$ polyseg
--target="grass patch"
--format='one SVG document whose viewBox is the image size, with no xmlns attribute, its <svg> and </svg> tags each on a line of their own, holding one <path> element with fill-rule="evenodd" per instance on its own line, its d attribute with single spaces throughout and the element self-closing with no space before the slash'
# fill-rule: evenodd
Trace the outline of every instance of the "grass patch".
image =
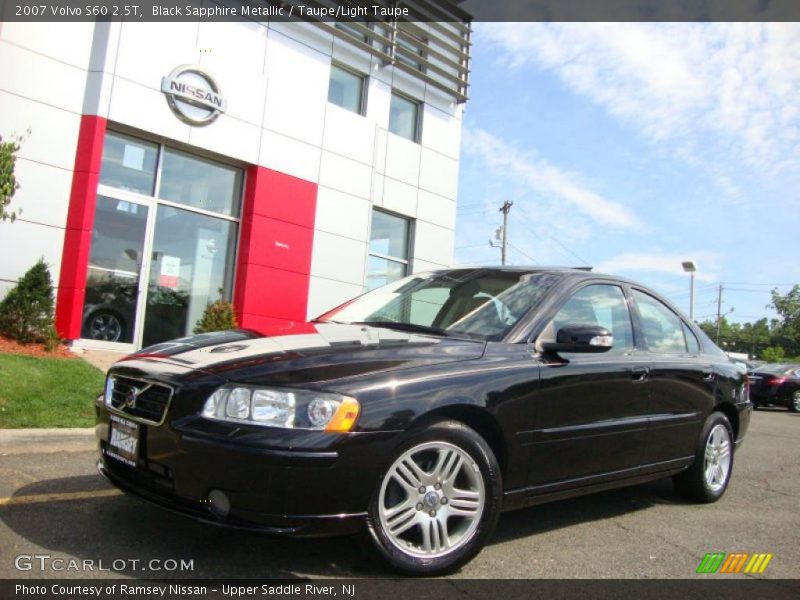
<svg viewBox="0 0 800 600">
<path fill-rule="evenodd" d="M 101 371 L 81 360 L 69 360 L 0 354 L 0 428 L 90 427 L 94 422 L 93 400 L 103 391 L 104 375 Z"/>
</svg>

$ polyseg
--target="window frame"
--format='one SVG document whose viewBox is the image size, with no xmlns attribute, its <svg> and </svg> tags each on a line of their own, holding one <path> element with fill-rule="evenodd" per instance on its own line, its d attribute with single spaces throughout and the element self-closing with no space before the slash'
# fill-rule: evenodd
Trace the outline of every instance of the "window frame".
<svg viewBox="0 0 800 600">
<path fill-rule="evenodd" d="M 698 355 L 702 354 L 702 349 L 703 347 L 698 336 L 694 332 L 689 324 L 683 319 L 681 319 L 687 351 L 687 354 L 692 355 Z M 695 352 L 689 349 L 689 339 L 687 335 L 687 331 L 692 337 L 696 341 L 697 351 Z"/>
<path fill-rule="evenodd" d="M 417 144 L 421 144 L 423 120 L 423 112 L 424 102 L 416 98 L 393 87 L 390 94 L 390 106 L 389 121 L 387 131 L 392 134 Z M 415 133 L 414 137 L 410 138 L 391 130 L 391 110 L 392 98 L 395 96 L 415 105 L 416 107 L 416 117 L 414 121 Z"/>
<path fill-rule="evenodd" d="M 370 256 L 391 262 L 404 265 L 404 274 L 401 278 L 411 275 L 412 254 L 414 225 L 414 219 L 408 216 L 389 211 L 378 207 L 373 207 L 370 216 L 370 227 L 369 236 L 367 242 L 367 267 L 364 272 L 365 273 L 364 288 L 369 289 L 368 285 L 369 271 L 369 262 Z M 372 251 L 370 247 L 372 240 L 372 227 L 373 217 L 376 212 L 392 217 L 401 219 L 406 222 L 407 226 L 406 231 L 406 249 L 405 258 L 401 258 L 391 255 Z"/>
<path fill-rule="evenodd" d="M 196 214 L 219 219 L 233 223 L 235 228 L 229 266 L 223 286 L 223 298 L 231 302 L 234 293 L 242 232 L 242 220 L 247 182 L 247 172 L 244 165 L 176 143 L 161 137 L 149 136 L 123 126 L 118 127 L 111 124 L 105 133 L 129 138 L 133 140 L 157 145 L 157 152 L 152 192 L 147 194 L 113 186 L 102 182 L 98 174 L 96 196 L 103 196 L 113 200 L 129 202 L 147 207 L 148 213 L 145 236 L 145 254 L 140 270 L 141 274 L 149 273 L 152 261 L 150 253 L 153 247 L 158 209 L 162 205 Z M 164 157 L 168 148 L 189 156 L 220 164 L 240 171 L 242 176 L 238 178 L 238 189 L 234 191 L 238 197 L 237 212 L 231 215 L 208 210 L 159 197 Z M 145 314 L 137 307 L 133 341 L 129 344 L 113 342 L 110 348 L 125 348 L 133 351 L 141 346 L 144 323 L 141 317 Z M 139 303 L 146 307 L 149 290 L 148 281 L 143 275 L 140 279 L 139 296 Z M 103 342 L 92 341 L 93 346 Z"/>
<path fill-rule="evenodd" d="M 369 79 L 369 75 L 334 60 L 331 63 L 329 78 L 328 95 L 327 93 L 326 101 L 331 104 L 349 112 L 361 116 L 366 116 L 367 110 L 368 95 Z M 338 69 L 356 77 L 361 81 L 361 88 L 359 96 L 359 111 L 354 111 L 349 108 L 336 103 L 330 100 L 330 87 L 334 69 Z"/>
</svg>

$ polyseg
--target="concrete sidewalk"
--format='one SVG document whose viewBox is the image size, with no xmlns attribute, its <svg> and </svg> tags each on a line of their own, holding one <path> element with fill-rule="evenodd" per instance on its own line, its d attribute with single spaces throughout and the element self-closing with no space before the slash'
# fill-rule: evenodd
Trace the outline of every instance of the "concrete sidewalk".
<svg viewBox="0 0 800 600">
<path fill-rule="evenodd" d="M 0 429 L 0 456 L 28 454 L 39 454 L 63 452 L 81 452 L 92 451 L 95 447 L 94 428 L 54 428 L 50 429 Z"/>
<path fill-rule="evenodd" d="M 83 348 L 76 348 L 72 351 L 80 357 L 105 373 L 113 364 L 127 355 L 127 353 L 118 351 Z"/>
</svg>

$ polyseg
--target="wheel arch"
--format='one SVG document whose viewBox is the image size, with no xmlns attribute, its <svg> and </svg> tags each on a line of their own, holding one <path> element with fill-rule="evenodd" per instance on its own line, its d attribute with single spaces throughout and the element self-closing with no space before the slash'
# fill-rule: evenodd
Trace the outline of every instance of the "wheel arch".
<svg viewBox="0 0 800 600">
<path fill-rule="evenodd" d="M 483 407 L 473 404 L 451 404 L 436 407 L 420 416 L 412 422 L 409 429 L 420 429 L 436 421 L 449 420 L 458 421 L 471 428 L 486 441 L 497 459 L 503 478 L 507 477 L 508 457 L 508 448 L 500 426 L 496 419 Z"/>
<path fill-rule="evenodd" d="M 739 424 L 739 413 L 735 406 L 728 402 L 721 402 L 716 404 L 712 412 L 721 412 L 727 417 L 733 430 L 733 434 L 734 442 L 738 439 L 740 422 Z"/>
</svg>

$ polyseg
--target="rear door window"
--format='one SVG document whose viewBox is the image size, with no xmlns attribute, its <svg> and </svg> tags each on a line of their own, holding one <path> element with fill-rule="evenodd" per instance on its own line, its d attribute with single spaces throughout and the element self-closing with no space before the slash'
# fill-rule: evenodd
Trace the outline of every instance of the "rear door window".
<svg viewBox="0 0 800 600">
<path fill-rule="evenodd" d="M 648 294 L 634 289 L 633 295 L 640 314 L 645 344 L 650 351 L 662 353 L 687 353 L 687 348 L 683 324 L 679 317 L 663 303 Z"/>
</svg>

